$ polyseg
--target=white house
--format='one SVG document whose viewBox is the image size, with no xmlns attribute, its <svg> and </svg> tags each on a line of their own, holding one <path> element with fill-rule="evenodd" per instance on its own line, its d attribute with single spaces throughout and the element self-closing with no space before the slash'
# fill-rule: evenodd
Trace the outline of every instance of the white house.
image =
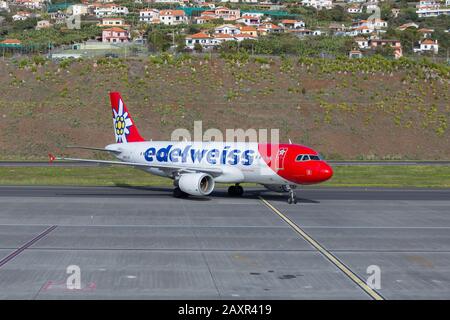
<svg viewBox="0 0 450 320">
<path fill-rule="evenodd" d="M 243 15 L 251 17 L 256 17 L 261 19 L 262 20 L 264 16 L 264 13 L 256 12 L 245 12 Z"/>
<path fill-rule="evenodd" d="M 13 15 L 12 17 L 13 21 L 22 21 L 28 19 L 31 15 L 31 13 L 30 12 L 20 11 Z"/>
<path fill-rule="evenodd" d="M 139 11 L 139 21 L 143 22 L 152 23 L 158 23 L 160 22 L 159 15 L 160 17 L 159 10 L 155 9 L 147 8 L 149 9 L 144 9 Z"/>
<path fill-rule="evenodd" d="M 230 3 L 237 3 L 241 2 L 244 3 L 248 3 L 257 4 L 258 2 L 258 0 L 220 0 L 220 2 L 225 3 L 229 2 Z"/>
<path fill-rule="evenodd" d="M 196 44 L 198 44 L 202 46 L 202 48 L 207 49 L 211 48 L 218 45 L 220 41 L 209 35 L 205 33 L 201 32 L 196 34 L 188 36 L 185 39 L 186 43 L 186 47 L 191 48 L 189 49 L 194 49 Z"/>
<path fill-rule="evenodd" d="M 234 35 L 235 40 L 239 42 L 243 41 L 244 40 L 256 40 L 257 38 L 258 37 L 248 34 L 241 33 L 241 34 Z"/>
<path fill-rule="evenodd" d="M 362 20 L 352 23 L 352 29 L 358 29 L 364 27 L 368 29 L 375 29 L 375 30 L 387 28 L 388 27 L 388 23 L 387 22 L 383 20 L 378 18 L 373 18 L 375 19 Z"/>
<path fill-rule="evenodd" d="M 203 15 L 199 17 L 193 17 L 192 19 L 193 23 L 198 24 L 204 24 L 212 21 L 216 19 L 216 17 L 214 16 L 209 16 L 207 15 L 203 16 Z"/>
<path fill-rule="evenodd" d="M 302 0 L 302 5 L 305 6 L 313 7 L 319 10 L 324 9 L 331 9 L 333 6 L 332 0 Z"/>
<path fill-rule="evenodd" d="M 217 44 L 220 44 L 226 41 L 236 41 L 236 39 L 234 35 L 226 34 L 214 34 L 213 37 L 217 42 Z"/>
<path fill-rule="evenodd" d="M 84 15 L 88 13 L 88 6 L 84 4 L 73 4 L 66 10 L 73 15 Z"/>
<path fill-rule="evenodd" d="M 429 9 L 420 9 L 416 11 L 419 17 L 435 17 L 441 15 L 450 15 L 450 8 L 446 7 L 448 8 Z"/>
<path fill-rule="evenodd" d="M 294 30 L 289 30 L 290 33 L 300 38 L 307 36 L 312 36 L 314 32 L 312 31 L 314 30 L 306 29 L 292 29 Z"/>
<path fill-rule="evenodd" d="M 106 17 L 104 19 L 103 17 L 101 21 L 98 25 L 98 26 L 105 27 L 119 27 L 124 28 L 122 27 L 126 27 L 130 26 L 126 24 L 124 18 Z"/>
<path fill-rule="evenodd" d="M 184 2 L 181 0 L 154 0 L 154 3 L 160 3 L 175 4 L 180 4 Z"/>
<path fill-rule="evenodd" d="M 15 4 L 23 6 L 29 9 L 38 9 L 42 8 L 44 1 L 45 0 L 15 0 Z"/>
<path fill-rule="evenodd" d="M 160 23 L 167 25 L 176 25 L 186 23 L 188 22 L 187 16 L 183 10 L 160 10 L 159 15 Z"/>
<path fill-rule="evenodd" d="M 435 17 L 441 15 L 450 15 L 450 4 L 448 0 L 446 0 L 446 3 L 443 7 L 439 2 L 432 0 L 423 0 L 425 1 L 420 1 L 418 5 L 416 5 L 417 10 L 416 13 L 417 13 L 419 17 Z"/>
<path fill-rule="evenodd" d="M 425 39 L 419 42 L 420 46 L 419 48 L 414 48 L 413 51 L 416 52 L 432 52 L 435 54 L 437 54 L 439 49 L 438 41 L 437 40 L 433 40 L 428 38 L 429 39 Z"/>
<path fill-rule="evenodd" d="M 214 8 L 214 14 L 218 19 L 222 19 L 226 21 L 233 21 L 239 18 L 241 14 L 240 11 L 240 9 L 231 9 L 224 7 Z"/>
<path fill-rule="evenodd" d="M 284 32 L 284 28 L 281 27 L 274 24 L 270 22 L 266 22 L 261 24 L 260 24 L 257 29 L 258 34 L 261 35 L 266 35 L 270 33 L 279 33 Z"/>
<path fill-rule="evenodd" d="M 240 34 L 241 32 L 239 28 L 239 27 L 229 24 L 224 24 L 226 25 L 222 25 L 215 28 L 214 31 L 215 34 L 226 34 L 231 35 Z"/>
<path fill-rule="evenodd" d="M 362 7 L 358 5 L 353 5 L 349 7 L 348 6 L 347 11 L 348 13 L 353 14 L 362 13 Z"/>
<path fill-rule="evenodd" d="M 284 19 L 279 24 L 282 28 L 289 29 L 300 29 L 305 27 L 305 23 L 302 21 L 295 20 L 289 19 Z"/>
<path fill-rule="evenodd" d="M 366 39 L 362 37 L 358 37 L 354 39 L 354 40 L 360 49 L 365 49 L 369 48 L 369 41 Z"/>
<path fill-rule="evenodd" d="M 423 1 L 419 1 L 419 2 L 416 6 L 417 9 L 435 9 L 440 7 L 440 3 L 434 0 L 421 0 Z"/>
<path fill-rule="evenodd" d="M 368 19 L 367 22 L 366 26 L 371 26 L 375 29 L 381 29 L 389 27 L 387 21 L 380 19 L 376 18 L 374 19 Z"/>
<path fill-rule="evenodd" d="M 236 20 L 236 22 L 244 24 L 248 26 L 259 26 L 261 23 L 261 17 L 257 16 L 243 15 L 242 17 Z"/>
<path fill-rule="evenodd" d="M 117 15 L 125 15 L 129 13 L 128 8 L 124 6 L 115 4 L 113 3 L 110 3 L 106 4 L 99 4 L 94 7 L 94 13 L 98 19 L 99 18 L 106 16 Z"/>
<path fill-rule="evenodd" d="M 36 26 L 35 29 L 38 30 L 44 29 L 46 28 L 50 28 L 52 25 L 49 20 L 40 20 L 42 21 L 38 21 Z"/>
<path fill-rule="evenodd" d="M 354 28 L 350 31 L 347 34 L 351 36 L 368 35 L 376 31 L 375 30 L 373 27 L 364 26 L 360 26 L 355 28 Z"/>
</svg>

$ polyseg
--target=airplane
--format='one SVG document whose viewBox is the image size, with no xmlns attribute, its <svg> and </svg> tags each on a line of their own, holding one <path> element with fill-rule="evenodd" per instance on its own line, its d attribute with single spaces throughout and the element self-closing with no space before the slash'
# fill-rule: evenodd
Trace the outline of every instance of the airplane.
<svg viewBox="0 0 450 320">
<path fill-rule="evenodd" d="M 251 142 L 193 141 L 146 141 L 140 134 L 119 92 L 110 92 L 110 98 L 113 116 L 114 131 L 116 143 L 107 145 L 103 148 L 78 146 L 71 146 L 75 148 L 108 152 L 116 157 L 120 161 L 115 161 L 58 157 L 49 154 L 50 162 L 57 161 L 68 161 L 87 162 L 101 164 L 130 166 L 152 174 L 173 179 L 174 184 L 173 197 L 182 198 L 189 196 L 206 196 L 211 194 L 217 182 L 234 184 L 228 188 L 228 195 L 233 196 L 243 196 L 244 190 L 240 183 L 254 183 L 259 184 L 272 191 L 289 193 L 288 204 L 297 203 L 296 196 L 294 190 L 297 186 L 320 183 L 330 179 L 333 174 L 333 169 L 317 152 L 306 146 L 289 143 L 276 144 Z"/>
</svg>

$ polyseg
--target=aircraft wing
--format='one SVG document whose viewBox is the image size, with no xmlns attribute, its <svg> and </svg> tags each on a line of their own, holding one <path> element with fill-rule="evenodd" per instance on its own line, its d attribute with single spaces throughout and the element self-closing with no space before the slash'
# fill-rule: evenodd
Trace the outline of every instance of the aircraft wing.
<svg viewBox="0 0 450 320">
<path fill-rule="evenodd" d="M 153 168 L 164 169 L 173 171 L 177 171 L 181 173 L 186 172 L 201 172 L 210 174 L 215 177 L 223 174 L 223 170 L 219 168 L 197 167 L 179 166 L 171 164 L 147 164 L 132 162 L 112 161 L 106 160 L 84 159 L 76 158 L 72 158 L 56 157 L 50 154 L 49 153 L 50 162 L 56 161 L 66 161 L 85 162 L 101 164 L 112 165 L 117 165 L 130 166 L 138 168 Z"/>
</svg>

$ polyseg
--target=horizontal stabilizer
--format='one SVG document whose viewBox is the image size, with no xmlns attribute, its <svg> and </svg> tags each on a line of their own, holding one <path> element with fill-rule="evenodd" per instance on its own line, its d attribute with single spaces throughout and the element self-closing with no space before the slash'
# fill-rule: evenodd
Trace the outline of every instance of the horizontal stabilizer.
<svg viewBox="0 0 450 320">
<path fill-rule="evenodd" d="M 90 147 L 82 146 L 66 146 L 66 148 L 71 148 L 80 149 L 91 150 L 96 151 L 109 152 L 116 154 L 120 154 L 121 152 L 122 151 L 115 150 L 111 150 L 103 148 Z"/>
</svg>

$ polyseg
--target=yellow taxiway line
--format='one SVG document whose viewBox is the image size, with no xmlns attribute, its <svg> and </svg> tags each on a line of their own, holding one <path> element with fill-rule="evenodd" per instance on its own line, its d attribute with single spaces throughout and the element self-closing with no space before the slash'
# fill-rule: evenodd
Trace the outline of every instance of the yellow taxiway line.
<svg viewBox="0 0 450 320">
<path fill-rule="evenodd" d="M 285 215 L 272 205 L 266 200 L 260 196 L 260 200 L 270 209 L 274 212 L 282 219 L 293 229 L 305 240 L 317 250 L 327 259 L 332 263 L 338 268 L 371 297 L 375 300 L 384 300 L 384 298 L 368 285 L 331 253 L 310 236 L 296 224 Z"/>
</svg>

